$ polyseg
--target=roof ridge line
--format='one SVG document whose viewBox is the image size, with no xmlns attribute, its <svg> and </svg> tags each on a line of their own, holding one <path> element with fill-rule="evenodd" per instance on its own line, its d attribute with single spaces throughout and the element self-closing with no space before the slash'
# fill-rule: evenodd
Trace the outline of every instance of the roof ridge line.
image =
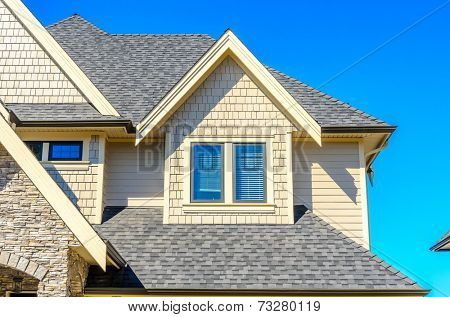
<svg viewBox="0 0 450 317">
<path fill-rule="evenodd" d="M 206 35 L 212 38 L 212 37 L 210 34 L 206 33 L 107 33 L 111 36 L 195 36 Z"/>
<path fill-rule="evenodd" d="M 408 284 L 414 285 L 418 285 L 418 283 L 410 278 L 404 274 L 399 270 L 384 260 L 372 252 L 345 235 L 339 230 L 321 218 L 312 211 L 308 210 L 310 211 L 305 212 L 312 215 L 320 224 L 329 229 L 348 244 L 356 248 L 363 253 L 369 256 L 370 260 L 376 261 L 381 267 L 390 273 L 402 279 L 402 280 L 407 279 L 413 282 Z M 395 272 L 393 272 L 387 269 L 392 267 Z"/>
<path fill-rule="evenodd" d="M 73 14 L 67 17 L 50 24 L 44 27 L 47 28 L 48 28 L 56 26 L 73 18 L 76 16 L 80 16 L 76 13 Z"/>
</svg>

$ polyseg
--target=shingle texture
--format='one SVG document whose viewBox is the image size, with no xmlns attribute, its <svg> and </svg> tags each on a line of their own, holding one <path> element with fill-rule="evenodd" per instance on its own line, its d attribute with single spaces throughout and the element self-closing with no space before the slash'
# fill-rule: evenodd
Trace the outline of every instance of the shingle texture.
<svg viewBox="0 0 450 317">
<path fill-rule="evenodd" d="M 208 49 L 216 42 L 211 36 L 204 34 L 108 34 L 77 15 L 76 15 L 48 27 L 48 30 L 118 111 L 122 115 L 136 124 L 157 105 L 157 104 Z M 313 117 L 322 127 L 386 127 L 388 124 L 304 84 L 299 81 L 268 67 L 270 72 Z"/>
<path fill-rule="evenodd" d="M 124 118 L 112 116 L 105 116 L 96 111 L 90 104 L 10 104 L 6 107 L 15 114 L 20 121 L 93 121 L 116 120 L 125 120 Z"/>
<path fill-rule="evenodd" d="M 73 17 L 49 27 L 48 30 L 118 111 L 122 115 L 136 123 L 142 119 L 212 45 L 215 40 L 208 35 L 200 34 L 129 34 L 114 34 L 108 35 L 80 17 L 74 15 Z"/>
<path fill-rule="evenodd" d="M 329 289 L 352 290 L 420 290 L 418 285 L 371 253 L 353 242 L 308 211 L 293 225 L 162 225 L 162 209 L 129 208 L 121 209 L 110 208 L 105 210 L 106 221 L 96 228 L 104 238 L 109 240 L 128 263 L 146 289 L 277 289 L 316 290 Z"/>
</svg>

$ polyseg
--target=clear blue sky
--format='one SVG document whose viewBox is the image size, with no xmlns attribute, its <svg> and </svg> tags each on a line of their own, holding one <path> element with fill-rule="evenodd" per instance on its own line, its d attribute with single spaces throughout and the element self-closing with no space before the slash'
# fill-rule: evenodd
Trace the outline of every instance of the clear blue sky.
<svg viewBox="0 0 450 317">
<path fill-rule="evenodd" d="M 225 2 L 202 1 L 90 0 L 24 0 L 26 4 L 44 25 L 53 23 L 74 13 L 78 13 L 108 32 L 123 33 L 209 33 L 217 39 L 229 26 L 262 62 L 280 70 L 384 120 L 399 127 L 392 138 L 388 149 L 381 154 L 375 164 L 375 186 L 369 189 L 372 251 L 411 276 L 436 296 L 450 295 L 450 253 L 434 253 L 427 249 L 450 228 L 450 169 L 447 165 L 450 159 L 450 4 L 425 18 L 434 9 L 443 4 L 447 0 L 373 1 L 259 1 L 255 2 L 230 0 Z M 418 23 L 355 66 L 326 85 L 320 85 L 386 41 L 418 21 Z"/>
</svg>

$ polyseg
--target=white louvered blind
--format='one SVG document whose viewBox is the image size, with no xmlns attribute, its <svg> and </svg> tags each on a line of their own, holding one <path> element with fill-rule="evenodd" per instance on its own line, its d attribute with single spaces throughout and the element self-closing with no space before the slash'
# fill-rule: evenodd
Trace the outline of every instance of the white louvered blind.
<svg viewBox="0 0 450 317">
<path fill-rule="evenodd" d="M 248 201 L 265 202 L 265 148 L 264 144 L 235 144 L 235 201 Z"/>
</svg>

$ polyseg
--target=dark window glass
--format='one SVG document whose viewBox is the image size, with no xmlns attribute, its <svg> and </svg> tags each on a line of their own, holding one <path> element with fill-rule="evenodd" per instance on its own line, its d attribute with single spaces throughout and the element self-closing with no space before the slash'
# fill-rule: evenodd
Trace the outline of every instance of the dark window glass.
<svg viewBox="0 0 450 317">
<path fill-rule="evenodd" d="M 42 160 L 43 142 L 37 141 L 26 141 L 25 143 L 31 151 L 39 161 L 43 161 Z"/>
<path fill-rule="evenodd" d="M 192 149 L 192 201 L 219 201 L 223 200 L 223 148 L 222 144 L 193 144 Z"/>
<path fill-rule="evenodd" d="M 49 161 L 81 161 L 82 157 L 82 151 L 83 145 L 82 141 L 65 141 L 61 142 L 49 142 Z"/>
<path fill-rule="evenodd" d="M 235 157 L 234 161 L 235 167 L 235 201 L 261 202 L 265 202 L 265 148 L 264 144 L 235 144 Z"/>
</svg>

